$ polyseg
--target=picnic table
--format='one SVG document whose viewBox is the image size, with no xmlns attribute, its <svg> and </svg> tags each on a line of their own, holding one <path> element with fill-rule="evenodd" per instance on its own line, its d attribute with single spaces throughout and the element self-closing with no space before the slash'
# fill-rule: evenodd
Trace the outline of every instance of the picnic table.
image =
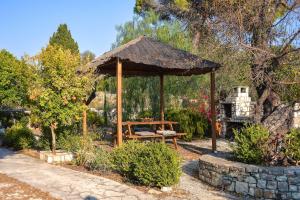
<svg viewBox="0 0 300 200">
<path fill-rule="evenodd" d="M 122 126 L 125 126 L 125 138 L 130 139 L 136 140 L 141 139 L 161 139 L 164 143 L 166 138 L 167 139 L 171 138 L 175 147 L 175 149 L 178 149 L 177 140 L 177 138 L 179 138 L 187 134 L 183 133 L 178 133 L 174 131 L 173 126 L 173 125 L 178 124 L 178 122 L 170 121 L 128 121 L 122 123 Z M 139 131 L 136 131 L 132 128 L 135 126 L 140 126 L 142 125 L 151 126 L 156 126 L 156 131 L 147 131 L 143 130 Z M 157 126 L 159 126 L 159 130 L 157 130 Z M 169 128 L 166 131 L 165 128 Z"/>
</svg>

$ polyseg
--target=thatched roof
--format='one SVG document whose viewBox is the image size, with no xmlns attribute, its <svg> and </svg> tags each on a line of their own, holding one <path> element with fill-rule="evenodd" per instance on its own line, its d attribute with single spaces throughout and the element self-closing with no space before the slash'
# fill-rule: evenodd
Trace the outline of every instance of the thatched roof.
<svg viewBox="0 0 300 200">
<path fill-rule="evenodd" d="M 164 75 L 183 75 L 204 74 L 220 67 L 220 64 L 210 61 L 202 59 L 197 56 L 182 50 L 180 50 L 151 38 L 144 36 L 142 36 L 137 38 L 98 57 L 89 64 L 89 69 L 94 71 L 97 74 L 103 74 L 116 75 L 116 59 L 120 59 L 123 66 L 123 75 L 128 76 L 141 76 Z"/>
</svg>

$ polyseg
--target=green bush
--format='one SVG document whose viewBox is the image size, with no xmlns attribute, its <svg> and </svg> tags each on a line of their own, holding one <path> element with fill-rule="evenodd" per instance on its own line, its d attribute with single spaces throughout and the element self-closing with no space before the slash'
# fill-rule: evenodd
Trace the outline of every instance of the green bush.
<svg viewBox="0 0 300 200">
<path fill-rule="evenodd" d="M 57 148 L 60 149 L 70 152 L 75 153 L 80 149 L 81 141 L 82 136 L 81 136 L 77 134 L 72 133 L 68 131 L 64 131 L 63 133 L 59 134 L 57 142 Z"/>
<path fill-rule="evenodd" d="M 183 132 L 187 134 L 184 138 L 185 140 L 190 141 L 194 138 L 193 137 L 203 138 L 208 131 L 209 123 L 207 117 L 200 113 L 190 109 L 184 109 L 178 110 L 174 109 L 176 110 L 169 110 L 167 111 L 165 116 L 167 120 L 180 122 L 179 123 L 179 131 Z"/>
<path fill-rule="evenodd" d="M 300 129 L 293 129 L 287 136 L 285 140 L 285 152 L 286 156 L 287 156 L 298 162 L 300 161 Z"/>
<path fill-rule="evenodd" d="M 3 140 L 4 145 L 11 147 L 12 147 L 16 150 L 18 150 L 32 148 L 35 146 L 36 141 L 34 136 L 32 132 L 29 128 L 23 126 L 22 124 L 18 123 L 7 129 L 5 134 Z"/>
<path fill-rule="evenodd" d="M 133 182 L 144 185 L 151 186 L 170 186 L 177 183 L 179 180 L 181 173 L 180 163 L 181 161 L 177 152 L 170 148 L 166 145 L 162 143 L 149 143 L 129 142 L 124 144 L 120 147 L 115 149 L 112 153 L 112 160 L 115 169 L 126 177 Z"/>
<path fill-rule="evenodd" d="M 87 122 L 89 127 L 91 127 L 95 128 L 105 124 L 105 120 L 103 116 L 100 115 L 95 112 L 89 111 L 87 111 Z"/>
<path fill-rule="evenodd" d="M 269 135 L 269 134 L 268 130 L 263 127 L 259 125 L 247 125 L 247 126 L 239 131 L 235 130 L 234 131 L 234 140 L 233 149 L 234 157 L 239 161 L 246 163 L 257 164 L 261 164 L 264 160 L 266 153 L 266 146 Z"/>
<path fill-rule="evenodd" d="M 85 162 L 85 167 L 89 169 L 89 170 L 104 171 L 108 171 L 112 169 L 112 166 L 111 157 L 110 153 L 100 148 L 96 148 L 93 153 L 93 155 L 90 159 Z"/>
</svg>

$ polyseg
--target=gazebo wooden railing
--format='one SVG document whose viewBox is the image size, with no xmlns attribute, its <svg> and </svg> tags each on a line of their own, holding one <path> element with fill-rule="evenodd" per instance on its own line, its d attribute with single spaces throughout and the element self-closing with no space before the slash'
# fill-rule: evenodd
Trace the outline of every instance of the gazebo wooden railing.
<svg viewBox="0 0 300 200">
<path fill-rule="evenodd" d="M 122 76 L 160 76 L 160 120 L 164 122 L 164 93 L 163 89 L 164 83 L 164 76 L 168 75 L 183 76 L 199 75 L 209 73 L 211 74 L 211 96 L 210 100 L 212 123 L 212 150 L 216 152 L 216 123 L 215 100 L 215 72 L 221 65 L 214 62 L 202 59 L 197 56 L 182 50 L 176 49 L 169 45 L 160 42 L 154 39 L 145 36 L 141 36 L 133 40 L 98 57 L 89 64 L 88 70 L 98 75 L 104 74 L 114 76 L 116 76 L 117 82 L 117 145 L 121 145 L 123 140 L 122 135 Z"/>
</svg>

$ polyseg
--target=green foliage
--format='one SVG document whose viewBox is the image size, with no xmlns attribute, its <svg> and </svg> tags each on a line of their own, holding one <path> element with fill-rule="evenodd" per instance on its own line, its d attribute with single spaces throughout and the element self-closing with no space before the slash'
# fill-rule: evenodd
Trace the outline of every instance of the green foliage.
<svg viewBox="0 0 300 200">
<path fill-rule="evenodd" d="M 81 166 L 85 166 L 85 164 L 94 160 L 95 156 L 95 149 L 96 151 L 92 138 L 88 136 L 84 136 L 68 132 L 65 132 L 59 136 L 57 144 L 59 148 L 70 152 L 74 153 L 76 158 L 75 161 L 76 164 Z"/>
<path fill-rule="evenodd" d="M 209 126 L 209 122 L 206 116 L 205 116 L 201 113 L 191 109 L 175 109 L 171 110 L 167 110 L 165 117 L 167 120 L 179 122 L 180 127 L 179 132 L 183 132 L 188 134 L 184 137 L 185 140 L 190 141 L 195 137 L 202 138 L 203 138 L 208 131 Z"/>
<path fill-rule="evenodd" d="M 285 155 L 293 159 L 298 162 L 300 161 L 300 129 L 294 129 L 286 136 L 285 143 Z"/>
<path fill-rule="evenodd" d="M 7 129 L 3 140 L 4 144 L 10 147 L 13 147 L 15 150 L 26 149 L 34 147 L 36 141 L 34 136 L 31 130 L 21 124 L 18 123 Z"/>
<path fill-rule="evenodd" d="M 94 156 L 85 163 L 85 167 L 89 169 L 90 170 L 102 171 L 107 171 L 111 170 L 113 166 L 112 163 L 111 154 L 108 152 L 100 148 L 96 148 L 94 151 Z"/>
<path fill-rule="evenodd" d="M 79 48 L 77 43 L 72 37 L 70 30 L 68 30 L 67 24 L 60 24 L 56 32 L 54 33 L 53 34 L 49 41 L 49 44 L 52 45 L 58 45 L 65 49 L 71 50 L 70 51 L 74 54 L 80 55 L 79 54 Z"/>
<path fill-rule="evenodd" d="M 65 150 L 69 152 L 75 153 L 81 148 L 81 144 L 82 136 L 81 136 L 77 134 L 72 133 L 68 131 L 64 131 L 63 133 L 59 134 L 59 136 L 57 142 L 57 146 L 60 150 L 61 149 Z"/>
<path fill-rule="evenodd" d="M 36 108 L 34 113 L 38 115 L 42 121 L 43 125 L 49 126 L 56 123 L 59 125 L 70 125 L 80 119 L 81 114 L 83 107 L 82 99 L 85 94 L 84 88 L 87 82 L 87 80 L 80 77 L 76 74 L 76 69 L 79 65 L 79 56 L 73 55 L 69 50 L 65 50 L 57 46 L 49 46 L 43 50 L 37 57 L 40 65 L 39 77 L 36 82 L 32 87 L 30 91 L 31 95 L 31 99 L 34 103 Z"/>
<path fill-rule="evenodd" d="M 30 83 L 31 69 L 24 62 L 17 59 L 12 54 L 5 50 L 0 50 L 0 104 L 3 108 L 4 106 L 8 107 L 12 107 L 23 106 L 27 101 L 27 90 Z"/>
<path fill-rule="evenodd" d="M 247 163 L 256 164 L 261 164 L 264 160 L 266 153 L 267 148 L 266 146 L 269 135 L 269 134 L 268 130 L 263 127 L 259 125 L 247 125 L 247 126 L 239 131 L 235 130 L 234 131 L 234 140 L 233 149 L 234 157 L 239 161 Z"/>
<path fill-rule="evenodd" d="M 163 143 L 149 143 L 129 142 L 124 144 L 120 147 L 116 149 L 112 152 L 112 158 L 115 169 L 119 172 L 124 175 L 130 180 L 137 183 L 144 185 L 153 186 L 170 186 L 177 183 L 179 180 L 181 173 L 180 163 L 181 161 L 177 152 L 171 149 Z"/>
<path fill-rule="evenodd" d="M 103 116 L 100 115 L 95 112 L 89 111 L 87 111 L 87 119 L 88 125 L 94 127 L 94 126 L 98 127 L 105 124 L 105 120 Z"/>
</svg>

